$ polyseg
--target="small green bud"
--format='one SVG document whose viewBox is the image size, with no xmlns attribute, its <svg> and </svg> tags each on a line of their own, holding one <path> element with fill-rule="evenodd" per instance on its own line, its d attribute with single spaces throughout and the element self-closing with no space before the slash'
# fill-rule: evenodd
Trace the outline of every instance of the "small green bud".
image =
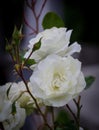
<svg viewBox="0 0 99 130">
<path fill-rule="evenodd" d="M 6 51 L 10 52 L 10 50 L 11 52 L 13 48 L 12 45 L 8 44 L 7 46 L 6 44 Z"/>
<path fill-rule="evenodd" d="M 20 65 L 19 64 L 15 64 L 15 68 L 18 72 L 20 69 Z"/>
</svg>

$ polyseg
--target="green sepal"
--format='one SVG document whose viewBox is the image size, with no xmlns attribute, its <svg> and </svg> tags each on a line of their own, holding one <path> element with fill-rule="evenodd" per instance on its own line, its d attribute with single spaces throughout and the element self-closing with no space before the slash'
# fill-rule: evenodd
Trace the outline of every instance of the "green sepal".
<svg viewBox="0 0 99 130">
<path fill-rule="evenodd" d="M 32 50 L 33 52 L 37 50 L 41 47 L 41 39 L 36 43 L 35 44 Z"/>
<path fill-rule="evenodd" d="M 12 105 L 12 110 L 11 112 L 14 116 L 16 113 L 16 103 L 15 101 Z"/>
<path fill-rule="evenodd" d="M 11 84 L 7 90 L 7 94 L 6 92 L 7 96 L 8 97 L 10 90 L 12 86 Z"/>
<path fill-rule="evenodd" d="M 15 25 L 14 30 L 12 36 L 12 45 L 17 45 L 21 42 L 19 41 L 22 40 L 23 36 L 21 32 L 21 28 L 19 31 L 18 29 Z"/>
</svg>

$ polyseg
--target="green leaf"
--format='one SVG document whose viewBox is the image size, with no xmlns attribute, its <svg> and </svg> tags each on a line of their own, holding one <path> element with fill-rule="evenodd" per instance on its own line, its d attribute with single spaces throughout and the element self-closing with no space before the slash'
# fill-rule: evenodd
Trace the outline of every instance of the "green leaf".
<svg viewBox="0 0 99 130">
<path fill-rule="evenodd" d="M 27 115 L 31 115 L 29 114 L 33 113 L 34 109 L 33 108 L 33 103 L 29 104 L 22 108 L 25 108 L 26 112 Z"/>
<path fill-rule="evenodd" d="M 30 66 L 36 63 L 34 59 L 28 59 L 25 64 Z"/>
<path fill-rule="evenodd" d="M 20 58 L 21 62 L 23 62 L 24 63 L 25 61 L 25 65 L 30 66 L 37 63 L 35 61 L 34 59 L 28 59 L 24 58 L 24 55 L 22 54 L 20 54 Z"/>
<path fill-rule="evenodd" d="M 55 130 L 76 130 L 76 127 L 73 120 L 72 120 L 70 116 L 66 110 L 61 110 L 58 114 L 58 115 L 55 122 Z"/>
<path fill-rule="evenodd" d="M 57 120 L 60 124 L 64 124 L 68 122 L 69 120 L 70 122 L 70 118 L 67 112 L 63 110 L 61 110 L 58 114 Z"/>
<path fill-rule="evenodd" d="M 43 19 L 42 25 L 44 29 L 48 29 L 54 27 L 59 27 L 57 28 L 61 27 L 64 27 L 65 25 L 63 21 L 56 13 L 52 12 L 48 12 Z"/>
<path fill-rule="evenodd" d="M 13 115 L 16 114 L 16 104 L 14 103 L 16 103 L 15 101 L 12 105 L 12 112 L 11 112 Z"/>
<path fill-rule="evenodd" d="M 11 52 L 13 48 L 14 47 L 10 44 L 7 44 L 5 49 L 6 49 L 7 52 Z"/>
<path fill-rule="evenodd" d="M 12 85 L 11 84 L 7 90 L 7 97 L 8 97 L 10 90 Z"/>
<path fill-rule="evenodd" d="M 92 84 L 95 80 L 95 77 L 91 76 L 87 76 L 86 78 L 85 76 L 86 85 L 85 89 L 86 89 L 90 88 Z"/>
</svg>

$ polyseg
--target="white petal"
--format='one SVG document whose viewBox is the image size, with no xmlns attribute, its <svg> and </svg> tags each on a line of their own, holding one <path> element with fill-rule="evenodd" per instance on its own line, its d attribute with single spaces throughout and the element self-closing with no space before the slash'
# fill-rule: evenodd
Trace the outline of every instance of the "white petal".
<svg viewBox="0 0 99 130">
<path fill-rule="evenodd" d="M 66 42 L 65 40 L 66 44 L 67 46 L 70 42 L 70 39 L 72 31 L 73 30 L 68 30 L 66 33 L 66 38 L 65 36 L 66 40 Z"/>
<path fill-rule="evenodd" d="M 68 47 L 68 48 L 65 55 L 68 56 L 66 55 L 71 55 L 76 52 L 80 52 L 81 50 L 81 46 L 76 42 L 74 43 Z"/>
<path fill-rule="evenodd" d="M 7 118 L 11 112 L 11 107 L 12 109 L 11 105 L 12 106 L 10 101 L 6 100 L 4 100 L 3 103 L 2 109 L 4 110 L 0 111 L 0 122 L 1 122 L 7 119 Z"/>
</svg>

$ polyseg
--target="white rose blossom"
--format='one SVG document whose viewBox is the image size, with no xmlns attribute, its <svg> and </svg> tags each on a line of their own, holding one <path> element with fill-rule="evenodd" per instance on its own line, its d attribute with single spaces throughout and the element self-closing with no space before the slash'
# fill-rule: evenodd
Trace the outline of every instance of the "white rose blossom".
<svg viewBox="0 0 99 130">
<path fill-rule="evenodd" d="M 28 57 L 32 51 L 33 46 L 38 42 L 39 42 L 41 38 L 41 45 L 39 49 L 33 52 L 31 56 L 30 55 L 30 59 L 34 59 L 37 62 L 41 61 L 43 59 L 47 56 L 51 54 L 56 54 L 60 56 L 64 56 L 71 55 L 75 52 L 80 52 L 81 48 L 79 44 L 76 42 L 69 46 L 71 33 L 72 33 L 72 30 L 67 31 L 66 32 L 67 28 L 61 28 L 63 27 L 59 28 L 54 27 L 50 29 L 47 29 L 37 34 L 37 36 L 29 41 L 29 49 L 24 56 L 25 58 L 29 58 Z"/>
<path fill-rule="evenodd" d="M 20 129 L 24 124 L 26 116 L 25 109 L 21 108 L 20 107 L 17 103 L 16 106 L 16 113 L 14 114 L 10 113 L 12 114 L 9 114 L 9 115 L 5 121 L 4 120 L 3 125 L 5 130 L 20 130 Z"/>
<path fill-rule="evenodd" d="M 16 100 L 17 100 L 17 101 L 20 105 L 22 108 L 27 108 L 25 109 L 29 108 L 27 109 L 31 108 L 29 109 L 33 108 L 31 107 L 36 108 L 35 104 L 33 99 L 28 92 L 25 85 L 23 81 L 21 81 L 17 83 L 12 83 L 11 89 L 10 89 L 8 97 L 9 97 L 9 98 L 12 102 Z M 32 90 L 32 87 L 30 82 L 28 82 L 28 87 L 31 93 Z M 42 104 L 41 100 L 40 100 L 35 97 L 35 98 L 40 106 L 42 105 Z"/>
<path fill-rule="evenodd" d="M 4 121 L 8 116 L 11 112 L 11 110 L 12 104 L 10 100 L 8 100 L 6 93 L 5 85 L 1 86 L 0 87 L 0 122 Z M 11 84 L 6 84 L 6 86 L 9 86 Z"/>
<path fill-rule="evenodd" d="M 71 56 L 63 57 L 55 55 L 50 55 L 40 62 L 39 63 L 34 70 L 30 78 L 30 81 L 32 85 L 32 91 L 33 95 L 34 95 L 39 98 L 42 99 L 45 105 L 58 107 L 63 106 L 68 103 L 71 99 L 75 98 L 85 87 L 86 84 L 85 81 L 83 73 L 81 71 L 81 62 L 76 59 L 75 59 L 72 57 Z"/>
<path fill-rule="evenodd" d="M 13 100 L 10 100 L 10 99 L 7 94 L 7 91 L 9 87 L 12 87 L 10 86 L 14 83 L 6 83 L 5 85 L 1 86 L 0 87 L 0 122 L 2 122 L 5 130 L 18 130 L 23 126 L 26 116 L 25 109 L 21 108 L 20 107 L 18 103 L 17 102 L 15 106 L 16 108 L 16 112 L 14 115 L 12 112 L 12 108 Z M 17 92 L 17 88 L 12 89 L 14 90 L 14 94 L 13 92 L 14 95 L 16 90 Z M 15 95 L 11 96 L 14 97 L 14 96 Z"/>
<path fill-rule="evenodd" d="M 8 96 L 9 98 L 12 102 L 16 100 L 17 100 L 17 101 L 20 105 L 21 107 L 25 107 L 25 105 L 29 105 L 29 103 L 33 103 L 34 104 L 33 100 L 30 95 L 27 91 L 26 87 L 23 81 L 19 81 L 21 82 L 15 83 L 16 82 L 12 83 Z M 31 92 L 31 87 L 28 82 L 28 87 Z"/>
</svg>

